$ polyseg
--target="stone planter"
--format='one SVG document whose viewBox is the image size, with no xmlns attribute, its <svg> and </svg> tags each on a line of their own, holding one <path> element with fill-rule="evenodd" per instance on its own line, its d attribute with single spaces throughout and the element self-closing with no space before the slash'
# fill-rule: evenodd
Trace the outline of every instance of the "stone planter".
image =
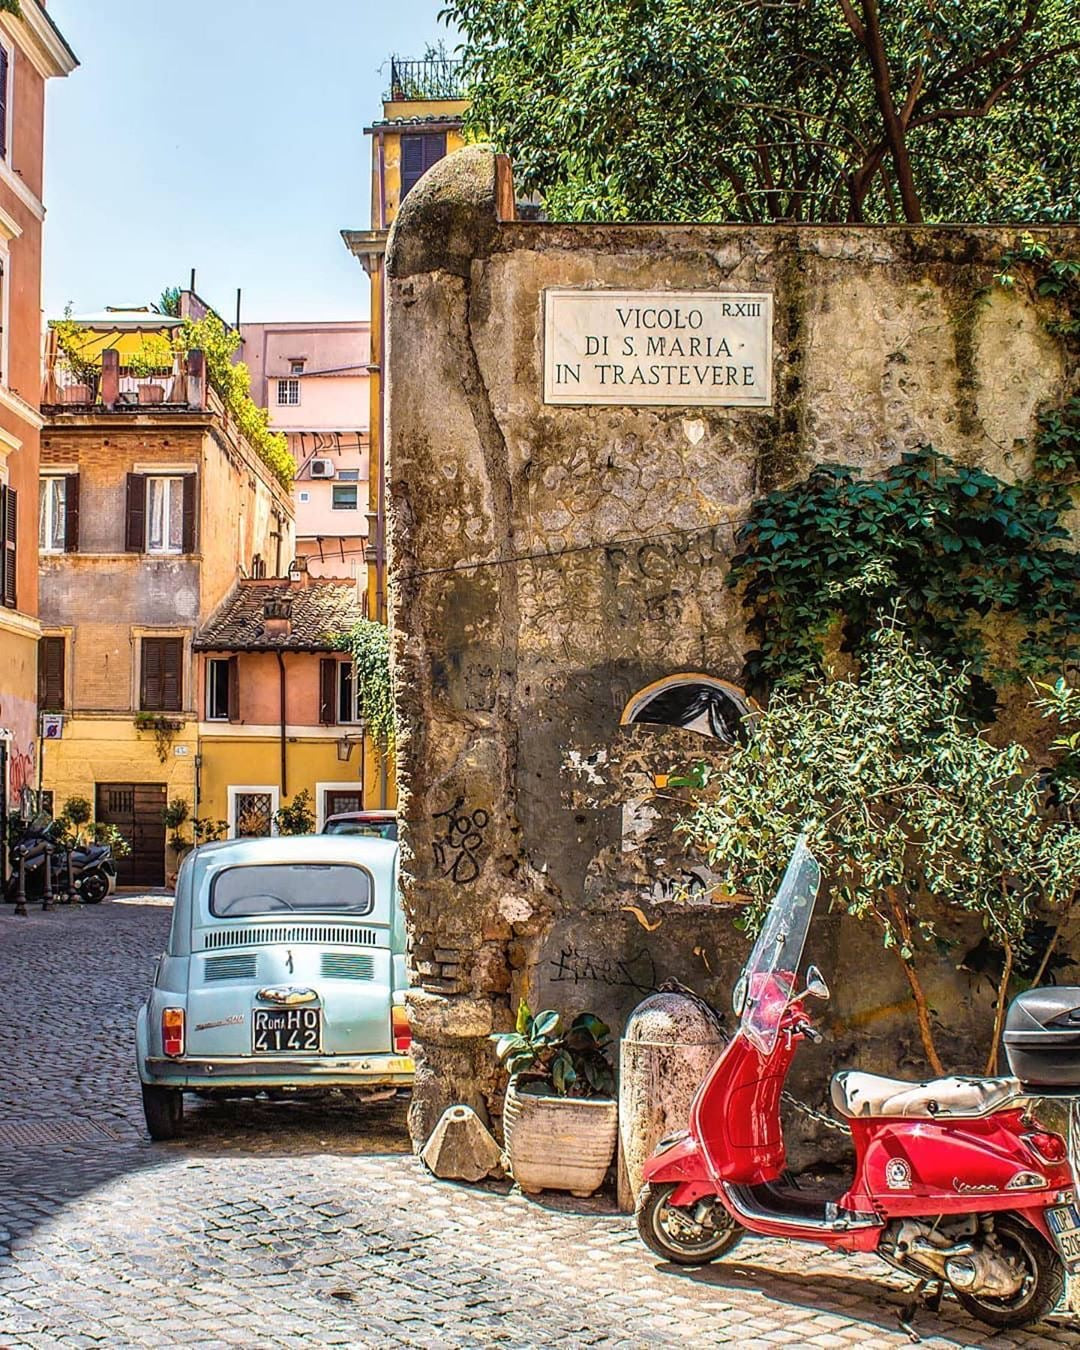
<svg viewBox="0 0 1080 1350">
<path fill-rule="evenodd" d="M 547 1095 L 547 1089 L 541 1084 L 516 1084 L 512 1082 L 505 1093 L 504 1134 L 512 1175 L 525 1193 L 534 1194 L 546 1189 L 565 1190 L 582 1197 L 590 1195 L 601 1185 L 613 1155 L 617 1132 L 617 1102 L 611 1099 L 579 1099 Z"/>
<path fill-rule="evenodd" d="M 154 383 L 138 385 L 138 401 L 140 405 L 154 405 L 163 403 L 165 391 L 162 385 Z"/>
</svg>

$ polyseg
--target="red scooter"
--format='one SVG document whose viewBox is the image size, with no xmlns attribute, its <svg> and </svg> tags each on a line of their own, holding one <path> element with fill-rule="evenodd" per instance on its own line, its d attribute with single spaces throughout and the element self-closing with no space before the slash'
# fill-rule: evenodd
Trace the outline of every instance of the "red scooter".
<svg viewBox="0 0 1080 1350">
<path fill-rule="evenodd" d="M 797 993 L 796 980 L 820 880 L 820 868 L 800 839 L 732 999 L 740 1027 L 698 1090 L 691 1107 L 688 1131 L 663 1140 L 646 1166 L 637 1208 L 638 1231 L 648 1247 L 666 1261 L 695 1266 L 727 1254 L 746 1232 L 816 1242 L 830 1248 L 874 1253 L 922 1283 L 950 1289 L 972 1315 L 996 1329 L 1031 1325 L 1053 1309 L 1063 1292 L 1066 1267 L 1080 1266 L 1080 1219 L 1065 1142 L 1027 1114 L 1027 1099 L 1048 1093 L 1030 1091 L 1015 1078 L 945 1078 L 920 1084 L 849 1070 L 834 1075 L 832 1104 L 849 1121 L 856 1155 L 854 1181 L 842 1195 L 822 1195 L 786 1175 L 780 1112 L 781 1091 L 800 1040 L 821 1041 L 805 1010 L 808 999 L 827 999 L 830 993 L 818 969 L 809 966 L 805 989 Z"/>
</svg>

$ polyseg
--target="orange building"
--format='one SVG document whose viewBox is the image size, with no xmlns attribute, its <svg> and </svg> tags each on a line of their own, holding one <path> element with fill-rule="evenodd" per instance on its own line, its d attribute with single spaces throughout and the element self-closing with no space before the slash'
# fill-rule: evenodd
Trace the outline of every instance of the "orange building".
<svg viewBox="0 0 1080 1350">
<path fill-rule="evenodd" d="M 41 363 L 41 279 L 45 82 L 71 73 L 79 63 L 39 0 L 22 0 L 21 17 L 0 12 L 0 872 L 6 864 L 5 826 L 8 810 L 19 806 L 38 785 L 37 650 L 41 632 L 38 616 L 38 500 Z"/>
</svg>

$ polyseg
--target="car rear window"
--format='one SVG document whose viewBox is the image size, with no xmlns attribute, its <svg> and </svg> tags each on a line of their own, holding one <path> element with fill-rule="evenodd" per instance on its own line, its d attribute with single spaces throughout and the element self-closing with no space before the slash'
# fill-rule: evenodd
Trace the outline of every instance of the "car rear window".
<svg viewBox="0 0 1080 1350">
<path fill-rule="evenodd" d="M 373 837 L 392 840 L 396 840 L 397 836 L 396 821 L 340 821 L 328 823 L 324 832 L 331 834 L 340 834 L 344 835 Z"/>
<path fill-rule="evenodd" d="M 213 881 L 210 898 L 210 912 L 218 917 L 233 918 L 257 915 L 322 912 L 364 914 L 372 909 L 373 891 L 370 873 L 354 864 L 280 863 L 264 865 L 240 865 L 223 870 Z"/>
</svg>

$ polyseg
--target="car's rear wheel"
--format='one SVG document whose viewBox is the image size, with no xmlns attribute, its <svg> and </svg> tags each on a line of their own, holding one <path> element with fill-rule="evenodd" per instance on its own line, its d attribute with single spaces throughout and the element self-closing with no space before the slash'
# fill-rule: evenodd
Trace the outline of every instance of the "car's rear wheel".
<svg viewBox="0 0 1080 1350">
<path fill-rule="evenodd" d="M 180 1136 L 183 1120 L 183 1095 L 180 1090 L 142 1083 L 143 1108 L 148 1132 L 153 1140 L 169 1140 Z"/>
</svg>

